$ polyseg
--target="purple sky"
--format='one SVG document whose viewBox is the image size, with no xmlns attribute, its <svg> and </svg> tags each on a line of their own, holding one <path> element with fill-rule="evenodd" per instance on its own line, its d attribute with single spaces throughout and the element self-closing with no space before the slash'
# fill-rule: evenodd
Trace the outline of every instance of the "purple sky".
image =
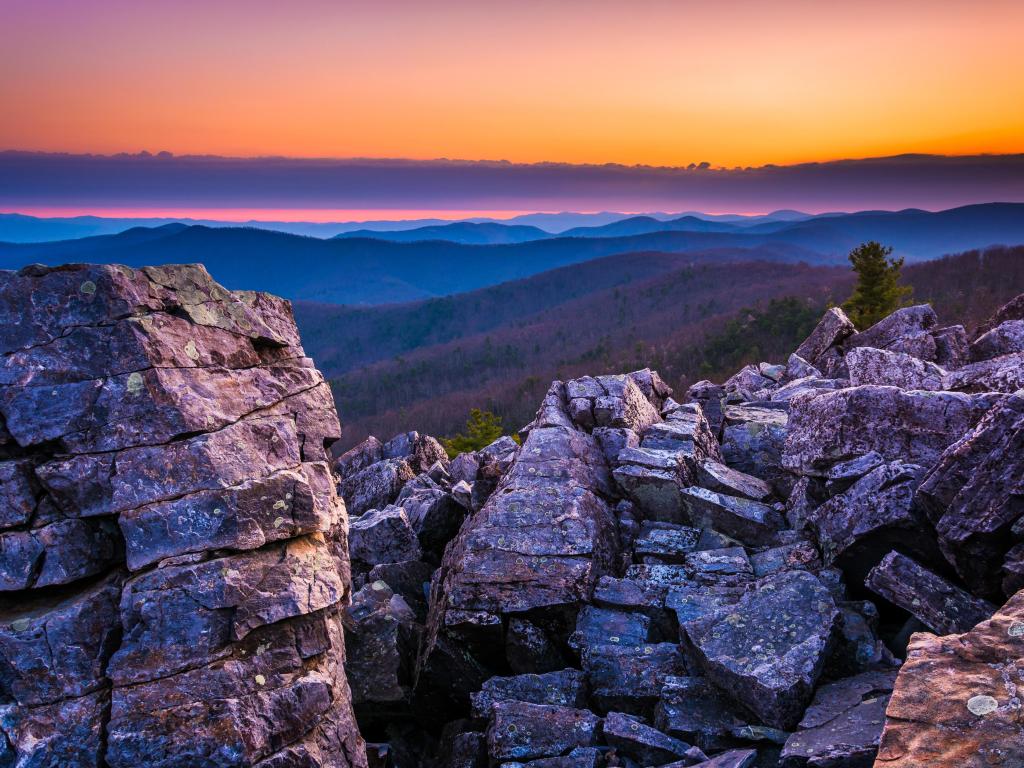
<svg viewBox="0 0 1024 768">
<path fill-rule="evenodd" d="M 131 209 L 148 215 L 162 211 L 256 210 L 287 209 L 305 215 L 314 210 L 393 210 L 404 215 L 416 211 L 648 211 L 763 212 L 787 207 L 810 212 L 918 207 L 932 210 L 979 202 L 1024 200 L 1024 155 L 939 156 L 923 155 L 740 169 L 663 168 L 611 165 L 529 164 L 489 162 L 390 160 L 325 160 L 124 155 L 112 156 L 0 152 L 0 211 L 73 210 L 100 214 Z"/>
</svg>

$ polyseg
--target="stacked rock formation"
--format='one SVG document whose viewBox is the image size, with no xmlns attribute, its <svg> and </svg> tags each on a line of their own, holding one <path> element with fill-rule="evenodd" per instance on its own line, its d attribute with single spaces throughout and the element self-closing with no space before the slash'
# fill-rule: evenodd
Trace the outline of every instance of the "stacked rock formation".
<svg viewBox="0 0 1024 768">
<path fill-rule="evenodd" d="M 328 447 L 341 433 L 328 386 L 303 353 L 288 303 L 268 295 L 226 292 L 200 267 L 145 268 L 74 265 L 0 273 L 0 674 L 0 765 L 76 768 L 163 766 L 366 766 L 365 752 L 353 716 L 344 669 L 344 643 L 340 612 L 350 597 L 346 513 L 330 471 Z"/>
<path fill-rule="evenodd" d="M 373 762 L 395 766 L 594 768 L 601 766 L 704 766 L 708 768 L 830 768 L 1021 765 L 1024 736 L 1016 691 L 1024 655 L 1024 619 L 1019 596 L 997 609 L 1024 584 L 1024 334 L 1020 298 L 1003 309 L 973 340 L 961 326 L 942 327 L 928 306 L 908 307 L 861 332 L 834 308 L 786 363 L 748 366 L 724 383 L 698 382 L 679 401 L 651 370 L 554 383 L 517 446 L 510 438 L 449 462 L 432 439 L 411 432 L 384 444 L 371 438 L 336 463 L 351 511 L 355 600 L 346 612 L 349 671 Z"/>
</svg>

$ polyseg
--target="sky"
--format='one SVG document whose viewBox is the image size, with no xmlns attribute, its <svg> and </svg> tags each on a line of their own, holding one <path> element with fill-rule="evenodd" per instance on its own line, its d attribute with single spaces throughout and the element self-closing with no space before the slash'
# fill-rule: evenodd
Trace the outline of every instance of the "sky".
<svg viewBox="0 0 1024 768">
<path fill-rule="evenodd" d="M 708 162 L 712 168 L 782 165 L 916 153 L 959 155 L 1024 152 L 1024 4 L 1018 0 L 862 0 L 838 3 L 815 0 L 631 0 L 514 0 L 378 0 L 372 3 L 341 0 L 146 0 L 0 0 L 0 150 L 109 154 L 149 151 L 238 157 L 462 159 L 537 163 L 684 166 Z M 429 195 L 412 206 L 419 211 L 438 208 Z M 225 198 L 215 208 L 238 208 L 239 202 Z M 515 202 L 535 210 L 540 201 Z M 128 198 L 107 205 L 132 205 Z"/>
</svg>

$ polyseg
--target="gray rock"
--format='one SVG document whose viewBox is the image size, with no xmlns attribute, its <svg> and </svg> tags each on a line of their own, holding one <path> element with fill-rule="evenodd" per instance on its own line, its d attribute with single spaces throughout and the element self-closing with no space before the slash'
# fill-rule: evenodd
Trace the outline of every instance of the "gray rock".
<svg viewBox="0 0 1024 768">
<path fill-rule="evenodd" d="M 719 462 L 709 459 L 697 463 L 695 478 L 695 484 L 712 491 L 733 496 L 739 496 L 758 501 L 766 501 L 773 493 L 771 486 L 760 479 L 731 468 Z"/>
<path fill-rule="evenodd" d="M 784 524 L 782 516 L 771 506 L 745 498 L 729 496 L 692 485 L 681 492 L 689 523 L 700 528 L 710 528 L 723 533 L 749 546 L 762 546 L 768 544 Z"/>
<path fill-rule="evenodd" d="M 976 393 L 994 392 L 1013 393 L 1024 387 L 1024 352 L 1015 352 L 1001 356 L 965 365 L 947 374 L 944 384 L 946 388 L 954 391 Z"/>
<path fill-rule="evenodd" d="M 969 344 L 966 331 L 962 325 L 955 325 L 931 331 L 936 347 L 935 362 L 948 370 L 960 367 L 969 360 Z"/>
<path fill-rule="evenodd" d="M 352 520 L 350 526 L 350 553 L 352 558 L 371 565 L 420 559 L 422 553 L 419 542 L 404 509 L 400 507 L 389 506 L 379 510 L 371 509 L 359 517 Z"/>
<path fill-rule="evenodd" d="M 395 501 L 406 482 L 411 481 L 415 475 L 412 469 L 404 459 L 392 458 L 377 462 L 343 479 L 339 487 L 339 492 L 343 498 L 350 514 L 358 516 L 371 509 L 382 509 Z"/>
<path fill-rule="evenodd" d="M 967 631 L 996 612 L 996 606 L 975 597 L 936 574 L 924 568 L 913 560 L 895 551 L 889 553 L 867 576 L 866 585 L 876 593 L 909 612 L 930 629 L 942 635 L 961 633 Z"/>
<path fill-rule="evenodd" d="M 770 727 L 787 728 L 796 724 L 810 698 L 831 646 L 839 615 L 831 595 L 813 575 L 799 570 L 770 578 L 760 583 L 758 590 L 745 595 L 734 608 L 722 608 L 712 616 L 685 623 L 684 629 L 705 674 L 736 701 L 749 709 Z"/>
<path fill-rule="evenodd" d="M 856 332 L 855 326 L 840 308 L 836 307 L 828 309 L 823 317 L 807 339 L 802 342 L 795 352 L 795 355 L 815 366 L 830 348 L 837 346 Z"/>
<path fill-rule="evenodd" d="M 542 674 L 528 674 L 509 677 L 493 677 L 485 682 L 480 692 L 473 694 L 471 698 L 474 717 L 489 718 L 493 707 L 496 703 L 504 701 L 515 701 L 580 709 L 585 709 L 587 696 L 586 683 L 583 673 L 574 669 L 566 669 Z"/>
<path fill-rule="evenodd" d="M 930 305 L 923 304 L 898 309 L 866 330 L 851 336 L 843 342 L 843 347 L 847 354 L 853 349 L 859 347 L 872 347 L 878 349 L 905 353 L 924 360 L 934 360 L 936 351 L 935 342 L 930 333 L 938 324 L 938 318 Z"/>
<path fill-rule="evenodd" d="M 787 491 L 790 480 L 780 464 L 788 428 L 788 415 L 785 410 L 751 406 L 728 406 L 725 410 L 725 422 L 722 441 L 722 453 L 725 464 L 732 468 L 761 479 L 781 491 Z"/>
<path fill-rule="evenodd" d="M 969 351 L 970 361 L 975 362 L 1014 353 L 1024 352 L 1024 318 L 1015 320 L 1008 320 L 1002 323 L 981 335 L 970 344 Z"/>
<path fill-rule="evenodd" d="M 904 353 L 877 349 L 865 346 L 852 349 L 847 353 L 845 359 L 849 372 L 850 385 L 855 386 L 869 384 L 899 387 L 905 389 L 937 391 L 942 389 L 946 372 L 937 365 Z"/>
<path fill-rule="evenodd" d="M 616 712 L 609 712 L 603 722 L 602 732 L 607 743 L 619 753 L 637 761 L 640 765 L 649 766 L 661 765 L 688 757 L 692 749 L 691 745 L 663 733 L 639 721 L 635 717 Z"/>
<path fill-rule="evenodd" d="M 600 719 L 588 710 L 507 700 L 493 704 L 491 724 L 487 731 L 488 747 L 491 757 L 496 760 L 524 760 L 561 755 L 577 747 L 597 745 Z"/>
</svg>

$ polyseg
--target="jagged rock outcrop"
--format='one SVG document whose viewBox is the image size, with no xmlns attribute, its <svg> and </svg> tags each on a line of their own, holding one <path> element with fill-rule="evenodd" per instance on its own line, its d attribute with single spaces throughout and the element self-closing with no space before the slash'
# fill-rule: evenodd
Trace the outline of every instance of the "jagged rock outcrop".
<svg viewBox="0 0 1024 768">
<path fill-rule="evenodd" d="M 0 763 L 22 766 L 203 766 L 367 765 L 351 707 L 339 613 L 349 598 L 346 510 L 335 492 L 326 449 L 341 434 L 329 389 L 301 348 L 288 303 L 267 295 L 224 291 L 201 267 L 126 268 L 78 265 L 0 273 L 0 486 L 5 504 L 0 521 Z"/>
<path fill-rule="evenodd" d="M 647 370 L 553 382 L 534 419 L 518 433 L 450 460 L 439 440 L 414 432 L 365 441 L 333 460 L 326 451 L 340 431 L 327 386 L 303 354 L 286 304 L 269 296 L 227 293 L 198 268 L 131 269 L 80 266 L 5 274 L 0 283 L 0 417 L 0 765 L 450 768 L 676 768 L 859 768 L 877 766 L 1015 765 L 1022 760 L 1015 681 L 1020 672 L 1024 535 L 1020 313 L 1013 301 L 972 341 L 961 326 L 941 326 L 929 306 L 905 307 L 862 332 L 832 308 L 786 364 L 752 363 L 722 384 L 697 382 L 678 403 L 657 373 Z M 960 635 L 910 634 L 924 627 Z"/>
</svg>

